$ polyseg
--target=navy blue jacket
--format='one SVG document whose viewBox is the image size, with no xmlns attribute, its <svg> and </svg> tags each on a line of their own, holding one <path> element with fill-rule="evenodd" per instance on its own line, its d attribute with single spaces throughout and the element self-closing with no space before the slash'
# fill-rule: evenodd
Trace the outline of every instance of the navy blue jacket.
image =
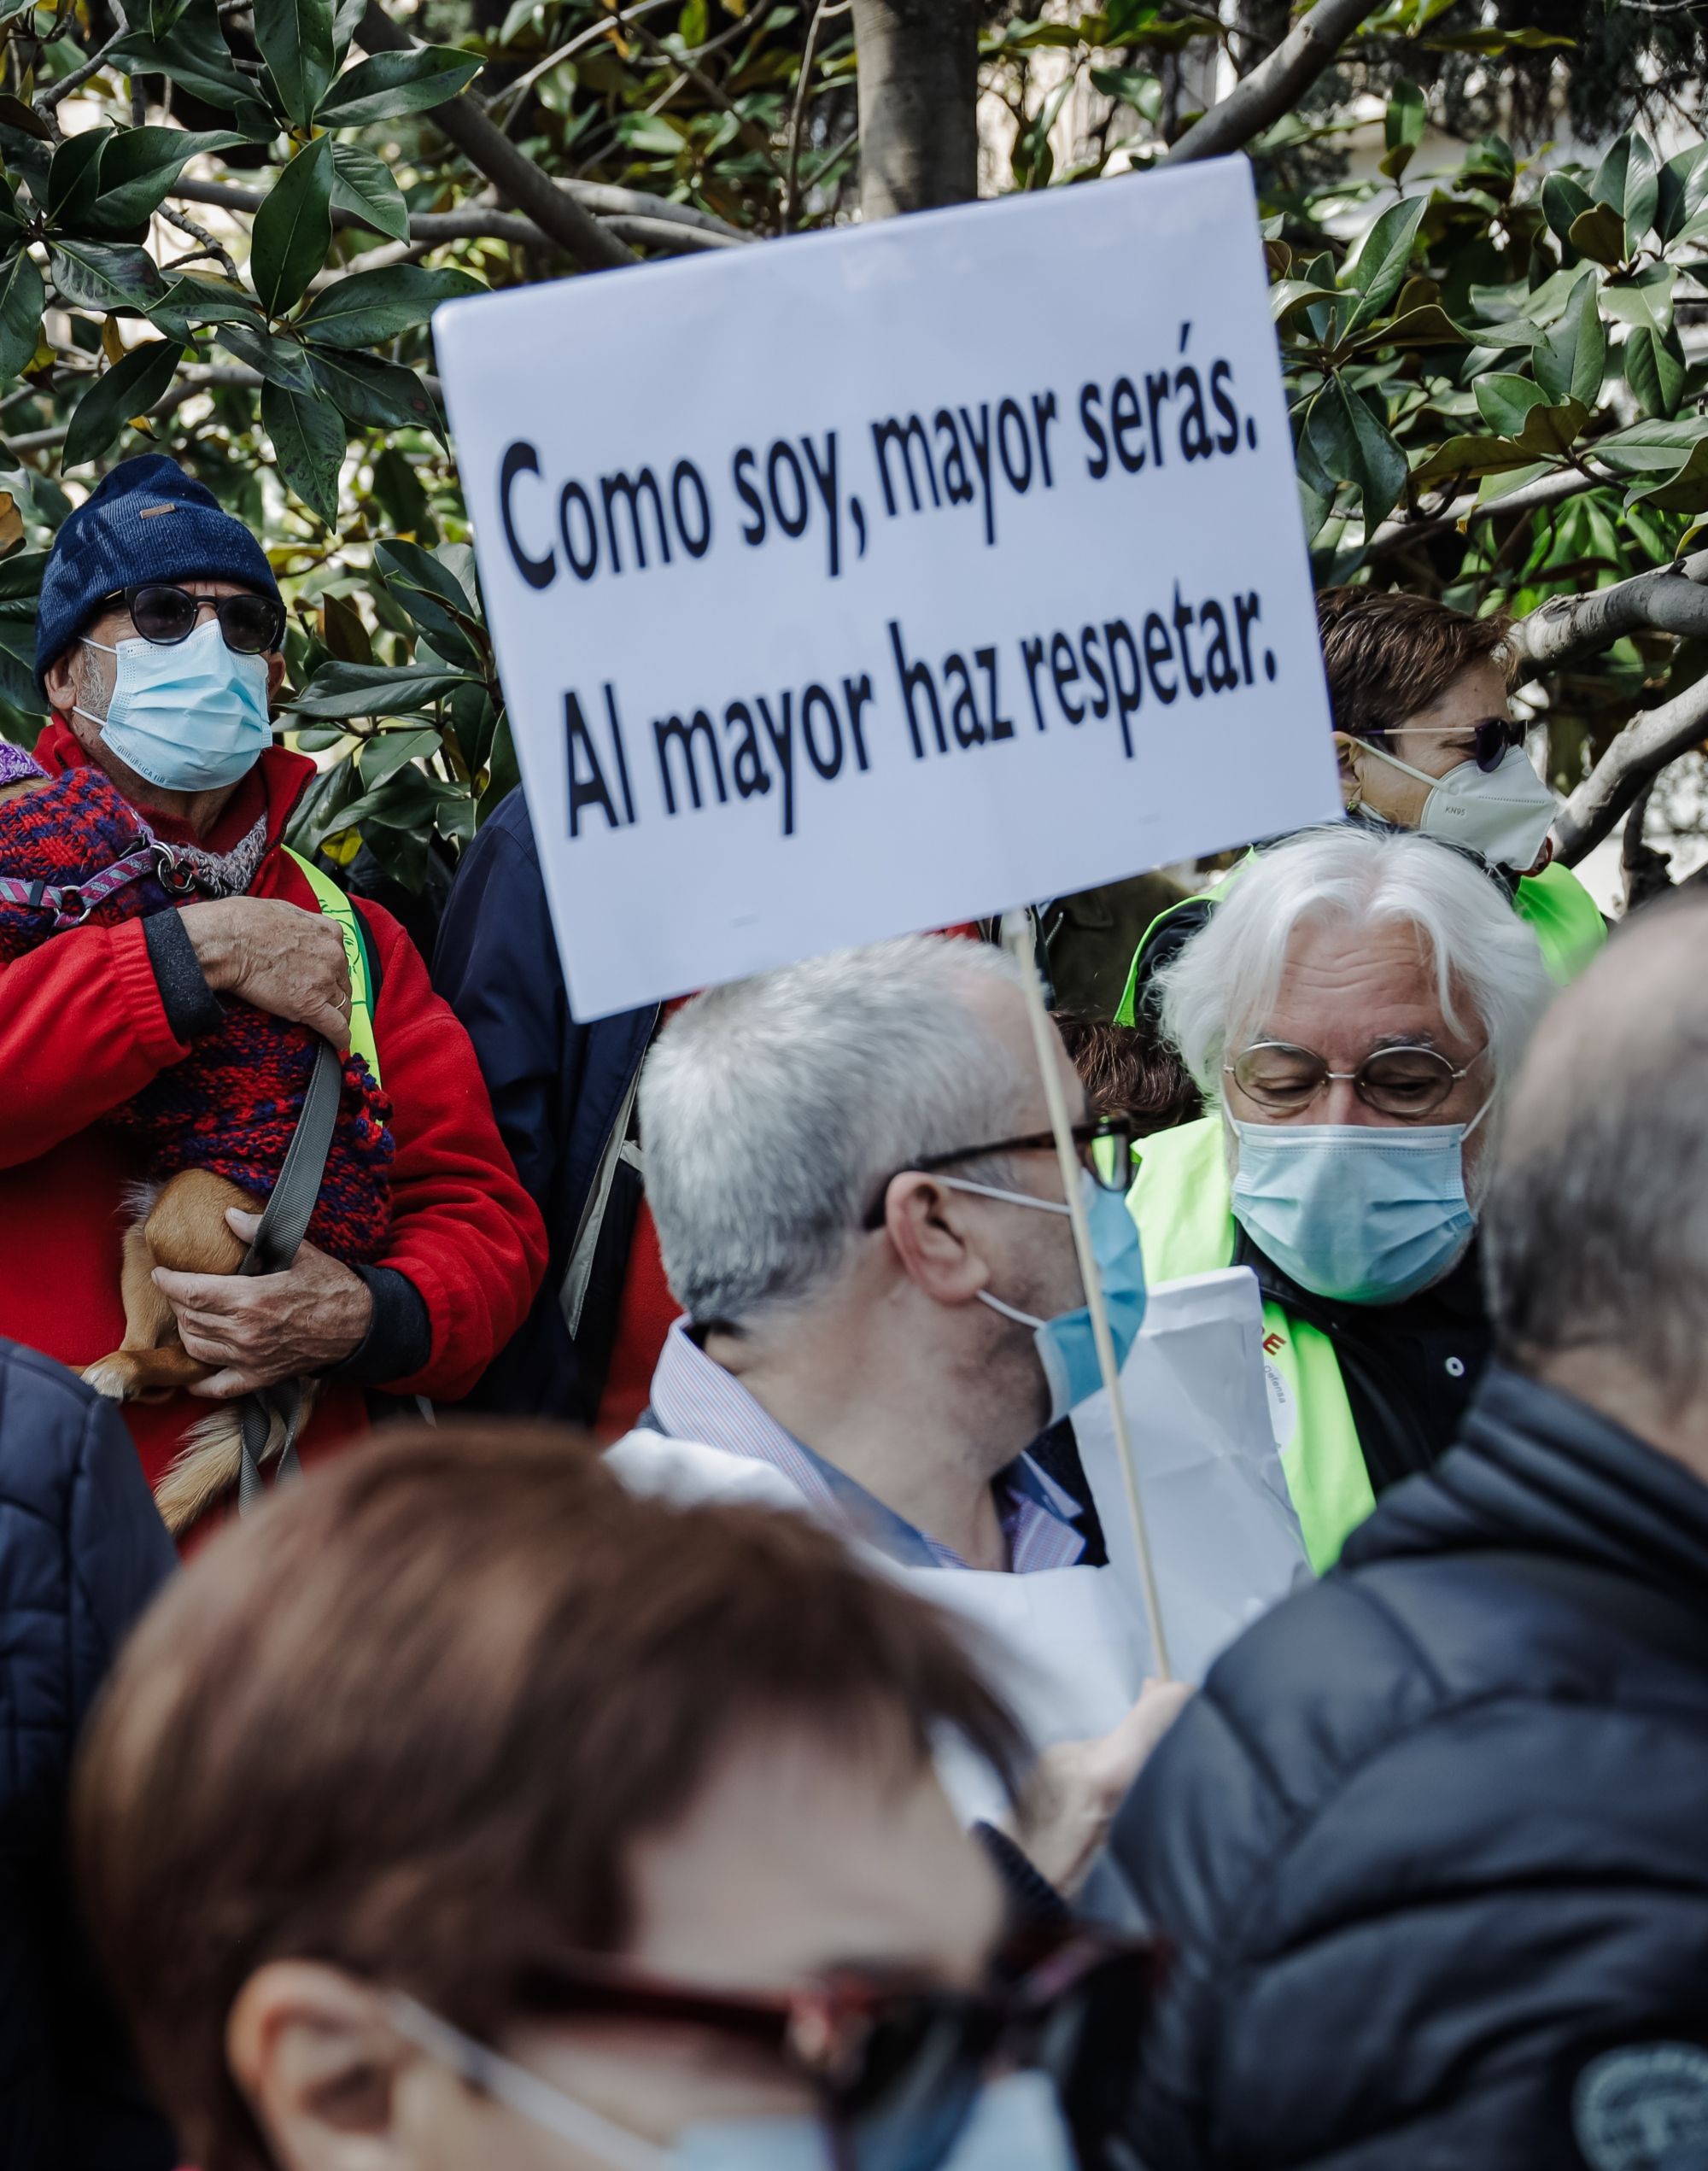
<svg viewBox="0 0 1708 2171">
<path fill-rule="evenodd" d="M 471 1405 L 500 1413 L 591 1422 L 604 1390 L 642 1185 L 637 1167 L 606 1150 L 629 1110 L 631 1093 L 658 1015 L 657 1005 L 582 1025 L 570 1015 L 525 799 L 518 788 L 483 822 L 461 863 L 437 933 L 432 980 L 471 1036 L 501 1132 L 522 1182 L 542 1212 L 551 1243 L 549 1270 L 527 1321 L 470 1398 Z M 560 1298 L 572 1258 L 581 1262 L 573 1336 Z"/>
<path fill-rule="evenodd" d="M 1583 2165 L 1678 2171 L 1708 2158 L 1708 1487 L 1586 1404 L 1496 1366 L 1442 1462 L 1387 1492 L 1328 1577 L 1261 1619 L 1220 1659 L 1116 1819 L 1114 1851 L 1179 1959 L 1148 2040 L 1137 2134 L 1157 2170 L 1530 2171 Z M 1675 2155 L 1658 2145 L 1664 2129 L 1693 2144 Z"/>
<path fill-rule="evenodd" d="M 162 2171 L 177 2161 L 169 2132 L 143 2097 L 116 2016 L 97 1983 L 77 1922 L 64 1852 L 67 1793 L 73 1742 L 120 1641 L 173 1566 L 175 1557 L 119 1413 L 51 1360 L 9 1343 L 0 1343 L 0 2171 Z"/>
</svg>

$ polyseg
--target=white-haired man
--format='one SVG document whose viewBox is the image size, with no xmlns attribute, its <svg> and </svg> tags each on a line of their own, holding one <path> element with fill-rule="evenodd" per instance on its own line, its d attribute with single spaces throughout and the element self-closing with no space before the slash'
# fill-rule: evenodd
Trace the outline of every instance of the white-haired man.
<svg viewBox="0 0 1708 2171">
<path fill-rule="evenodd" d="M 1486 873 L 1467 856 L 1418 834 L 1345 828 L 1310 831 L 1265 854 L 1159 980 L 1163 1028 L 1214 1112 L 1196 1123 L 1149 1138 L 1129 1203 L 1156 1279 L 1243 1263 L 1255 1269 L 1265 1299 L 1266 1363 L 1277 1440 L 1313 1566 L 1325 1570 L 1385 1485 L 1431 1464 L 1450 1442 L 1489 1355 L 1490 1336 L 1475 1257 L 1475 1221 L 1496 1102 L 1552 990 L 1535 937 Z"/>
</svg>

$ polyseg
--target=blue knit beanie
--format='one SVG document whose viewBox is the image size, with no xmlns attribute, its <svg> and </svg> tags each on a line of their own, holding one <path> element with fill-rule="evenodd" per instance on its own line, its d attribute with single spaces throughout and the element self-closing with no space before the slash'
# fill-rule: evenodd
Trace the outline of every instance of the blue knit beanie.
<svg viewBox="0 0 1708 2171">
<path fill-rule="evenodd" d="M 153 454 L 127 459 L 107 475 L 90 497 L 67 517 L 56 535 L 44 573 L 38 611 L 35 662 L 38 683 L 107 599 L 125 588 L 144 582 L 222 578 L 278 599 L 278 584 L 260 545 L 247 528 L 221 507 L 211 492 L 166 455 Z"/>
</svg>

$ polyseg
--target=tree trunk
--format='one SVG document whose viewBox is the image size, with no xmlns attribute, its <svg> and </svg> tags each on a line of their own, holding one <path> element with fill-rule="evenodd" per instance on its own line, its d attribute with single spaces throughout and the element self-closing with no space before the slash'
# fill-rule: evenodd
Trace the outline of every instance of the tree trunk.
<svg viewBox="0 0 1708 2171">
<path fill-rule="evenodd" d="M 977 193 L 978 143 L 976 120 L 979 8 L 976 0 L 853 0 L 861 135 L 861 214 L 865 221 L 974 199 Z"/>
</svg>

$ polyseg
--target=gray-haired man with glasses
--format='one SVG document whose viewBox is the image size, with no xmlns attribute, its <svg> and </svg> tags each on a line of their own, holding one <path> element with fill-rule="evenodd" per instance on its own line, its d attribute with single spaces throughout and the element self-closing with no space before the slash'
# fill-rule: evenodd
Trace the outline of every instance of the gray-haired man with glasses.
<svg viewBox="0 0 1708 2171">
<path fill-rule="evenodd" d="M 810 962 L 705 994 L 667 1025 L 646 1066 L 639 1094 L 649 1196 L 670 1284 L 687 1314 L 672 1331 L 654 1378 L 650 1419 L 662 1431 L 770 1466 L 816 1510 L 904 1565 L 1028 1571 L 1072 1565 L 1084 1556 L 1080 1504 L 1025 1452 L 1044 1427 L 1100 1385 L 1042 1080 L 1015 968 L 1002 952 L 972 941 L 920 936 Z M 1120 1123 L 1086 1121 L 1083 1086 L 1058 1045 L 1114 1328 L 1124 1355 L 1144 1313 L 1138 1242 L 1123 1202 L 1132 1172 L 1131 1135 Z"/>
</svg>

